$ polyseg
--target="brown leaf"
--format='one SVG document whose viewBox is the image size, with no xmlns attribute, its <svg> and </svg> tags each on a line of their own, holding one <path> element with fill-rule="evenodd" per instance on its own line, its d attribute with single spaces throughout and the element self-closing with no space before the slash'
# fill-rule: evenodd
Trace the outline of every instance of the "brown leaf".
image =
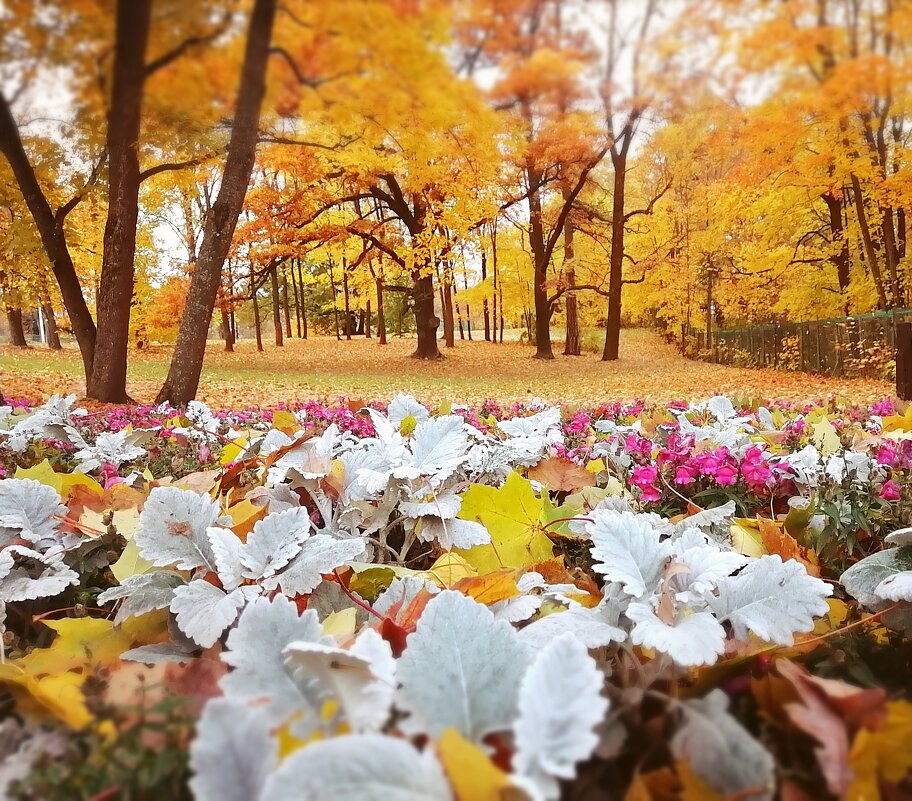
<svg viewBox="0 0 912 801">
<path fill-rule="evenodd" d="M 582 488 L 596 486 L 596 477 L 592 472 L 576 464 L 565 458 L 551 457 L 542 460 L 527 472 L 528 478 L 539 482 L 553 492 L 574 492 Z"/>
</svg>

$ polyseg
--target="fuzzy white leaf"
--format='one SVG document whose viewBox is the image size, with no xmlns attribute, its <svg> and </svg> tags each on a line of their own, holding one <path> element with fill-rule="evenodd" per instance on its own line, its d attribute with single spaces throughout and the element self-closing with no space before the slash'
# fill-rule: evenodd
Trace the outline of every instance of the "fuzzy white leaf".
<svg viewBox="0 0 912 801">
<path fill-rule="evenodd" d="M 595 562 L 592 569 L 606 576 L 608 580 L 621 583 L 625 592 L 637 599 L 656 591 L 672 548 L 668 542 L 660 541 L 659 535 L 647 519 L 629 512 L 617 512 L 605 509 L 595 509 L 590 515 L 593 522 L 585 527 L 592 540 L 591 554 Z"/>
<path fill-rule="evenodd" d="M 722 549 L 708 545 L 685 549 L 674 561 L 688 568 L 687 572 L 674 576 L 674 580 L 683 593 L 701 595 L 711 591 L 725 578 L 744 566 L 749 560 L 737 551 Z"/>
<path fill-rule="evenodd" d="M 675 525 L 676 531 L 683 531 L 689 528 L 708 529 L 723 524 L 736 513 L 736 505 L 734 501 L 730 501 L 723 505 L 701 511 L 686 517 Z"/>
<path fill-rule="evenodd" d="M 684 715 L 684 724 L 677 732 L 671 742 L 671 749 L 676 759 L 686 761 L 695 773 L 721 795 L 748 799 L 752 801 L 769 801 L 773 794 L 775 778 L 775 765 L 770 753 L 727 711 L 728 697 L 722 690 L 715 690 L 703 699 L 685 700 L 681 705 Z"/>
<path fill-rule="evenodd" d="M 898 548 L 886 549 L 875 553 L 861 560 L 844 572 L 839 579 L 847 591 L 862 605 L 870 609 L 876 609 L 884 603 L 877 591 L 880 586 L 887 578 L 912 570 L 912 546 L 903 546 Z"/>
<path fill-rule="evenodd" d="M 79 574 L 63 562 L 62 553 L 58 551 L 45 554 L 20 546 L 11 546 L 2 551 L 2 566 L 0 572 L 5 574 L 0 582 L 0 600 L 7 602 L 23 601 L 56 596 L 70 586 L 79 584 Z"/>
<path fill-rule="evenodd" d="M 531 778 L 538 786 L 546 799 L 555 799 L 560 796 L 556 778 L 570 779 L 576 775 L 576 764 L 589 758 L 598 743 L 594 728 L 601 723 L 608 708 L 608 702 L 601 694 L 604 678 L 584 646 L 570 633 L 555 639 L 539 653 L 522 680 L 519 697 L 520 716 L 514 725 L 516 750 L 512 764 L 515 772 Z"/>
<path fill-rule="evenodd" d="M 239 587 L 243 580 L 243 566 L 241 562 L 241 550 L 243 543 L 232 530 L 219 527 L 210 527 L 207 531 L 207 535 L 215 563 L 216 571 L 224 589 L 229 592 Z"/>
<path fill-rule="evenodd" d="M 415 632 L 408 636 L 405 651 L 398 661 L 398 671 L 403 693 L 401 706 L 412 713 L 411 727 L 439 736 L 448 727 L 455 727 L 465 738 L 478 742 L 486 733 L 509 728 L 517 713 L 517 688 L 529 661 L 529 652 L 508 623 L 496 620 L 486 607 L 455 591 L 443 591 L 429 602 L 418 622 Z"/>
<path fill-rule="evenodd" d="M 648 604 L 634 602 L 629 605 L 625 615 L 636 624 L 631 633 L 631 641 L 636 645 L 641 645 L 668 655 L 677 663 L 683 666 L 713 665 L 724 651 L 726 631 L 710 612 L 699 612 L 680 616 L 671 624 L 663 623 Z"/>
<path fill-rule="evenodd" d="M 250 594 L 244 590 L 255 590 L 255 588 L 239 588 L 228 593 L 206 581 L 200 579 L 176 588 L 170 606 L 180 630 L 200 646 L 206 648 L 212 646 L 237 617 L 239 610 L 247 601 Z"/>
<path fill-rule="evenodd" d="M 57 522 L 54 517 L 67 515 L 67 510 L 56 491 L 51 487 L 31 479 L 15 479 L 9 478 L 0 481 L 0 545 L 8 544 L 17 539 L 22 539 L 41 546 L 46 546 L 55 542 L 57 537 Z"/>
<path fill-rule="evenodd" d="M 884 538 L 884 542 L 888 544 L 899 545 L 908 545 L 912 544 L 912 527 L 908 527 L 891 532 Z"/>
<path fill-rule="evenodd" d="M 331 573 L 334 569 L 363 554 L 365 546 L 364 541 L 360 539 L 340 540 L 325 534 L 316 534 L 304 540 L 298 555 L 277 575 L 262 582 L 267 591 L 279 586 L 284 594 L 291 596 L 312 592 L 322 581 L 322 574 Z"/>
<path fill-rule="evenodd" d="M 221 678 L 220 685 L 226 697 L 261 705 L 275 726 L 287 721 L 296 711 L 316 716 L 303 701 L 298 688 L 285 669 L 284 650 L 290 643 L 300 641 L 332 643 L 328 638 L 324 638 L 317 613 L 310 609 L 300 616 L 294 603 L 282 595 L 269 600 L 264 597 L 256 599 L 244 609 L 235 628 L 229 634 L 222 660 L 235 669 Z"/>
<path fill-rule="evenodd" d="M 904 571 L 887 577 L 876 586 L 874 593 L 877 597 L 882 599 L 896 602 L 901 601 L 912 601 L 912 571 Z"/>
<path fill-rule="evenodd" d="M 595 608 L 575 607 L 563 612 L 553 612 L 522 628 L 519 633 L 520 639 L 534 649 L 545 647 L 556 638 L 565 633 L 571 634 L 588 648 L 597 648 L 606 646 L 613 642 L 624 642 L 627 638 L 626 632 L 617 626 L 617 613 L 612 609 L 610 603 L 603 602 Z"/>
<path fill-rule="evenodd" d="M 167 663 L 186 664 L 193 660 L 193 651 L 173 642 L 151 644 L 137 647 L 123 652 L 120 657 L 122 661 L 131 661 L 146 664 L 160 664 Z"/>
<path fill-rule="evenodd" d="M 412 445 L 412 466 L 419 471 L 420 475 L 428 476 L 432 482 L 441 482 L 451 475 L 464 459 L 468 445 L 463 418 L 455 414 L 429 419 L 418 424 L 415 430 Z"/>
<path fill-rule="evenodd" d="M 442 769 L 431 750 L 420 753 L 405 740 L 376 734 L 356 734 L 341 736 L 311 744 L 291 754 L 268 779 L 261 798 L 271 801 L 394 801 L 452 801 L 453 795 Z"/>
<path fill-rule="evenodd" d="M 240 558 L 245 568 L 244 576 L 251 579 L 272 576 L 287 565 L 291 559 L 299 553 L 301 546 L 311 530 L 311 523 L 308 510 L 303 507 L 297 507 L 275 514 L 271 514 L 256 522 L 245 543 L 241 548 Z"/>
<path fill-rule="evenodd" d="M 190 766 L 194 774 L 189 783 L 196 801 L 255 801 L 260 798 L 268 776 L 278 761 L 278 743 L 271 735 L 269 718 L 260 710 L 223 698 L 214 698 L 206 704 L 197 726 L 196 736 L 190 748 Z"/>
<path fill-rule="evenodd" d="M 419 539 L 425 542 L 436 541 L 445 551 L 456 547 L 465 549 L 480 545 L 485 545 L 491 542 L 490 534 L 484 525 L 473 521 L 469 521 L 456 518 L 445 520 L 433 517 L 422 517 L 418 534 Z"/>
<path fill-rule="evenodd" d="M 144 504 L 135 538 L 135 542 L 142 556 L 158 567 L 173 565 L 182 570 L 191 570 L 202 566 L 214 571 L 215 565 L 207 533 L 208 528 L 215 525 L 219 517 L 219 505 L 207 496 L 173 487 L 157 487 L 152 489 Z"/>
<path fill-rule="evenodd" d="M 361 633 L 350 650 L 313 642 L 293 642 L 286 649 L 286 666 L 294 679 L 300 683 L 308 683 L 307 692 L 312 693 L 316 689 L 322 699 L 334 699 L 339 703 L 349 727 L 355 732 L 379 730 L 389 717 L 395 690 L 395 660 L 389 645 L 374 630 L 368 629 Z"/>
<path fill-rule="evenodd" d="M 540 609 L 543 599 L 540 595 L 522 595 L 517 597 L 495 602 L 488 607 L 498 620 L 504 620 L 511 623 L 516 623 L 528 620 Z"/>
<path fill-rule="evenodd" d="M 395 578 L 385 590 L 374 600 L 373 609 L 381 615 L 389 617 L 393 607 L 397 607 L 399 611 L 406 608 L 422 589 L 427 589 L 430 593 L 439 593 L 439 587 L 432 582 L 413 576 L 407 576 L 402 578 Z M 392 614 L 393 620 L 397 617 Z"/>
<path fill-rule="evenodd" d="M 107 589 L 98 596 L 98 603 L 103 604 L 120 599 L 124 600 L 117 612 L 114 622 L 118 624 L 131 617 L 138 616 L 157 609 L 169 608 L 173 598 L 175 589 L 185 583 L 178 574 L 161 571 L 129 576 L 119 585 Z"/>
<path fill-rule="evenodd" d="M 399 509 L 405 516 L 415 519 L 425 516 L 437 517 L 448 520 L 456 517 L 461 508 L 462 498 L 452 493 L 442 493 L 437 496 L 430 496 L 420 501 L 404 501 L 399 504 Z"/>
<path fill-rule="evenodd" d="M 406 417 L 411 416 L 419 423 L 429 418 L 428 410 L 411 395 L 403 394 L 399 393 L 390 402 L 387 408 L 387 418 L 390 424 L 398 428 Z"/>
<path fill-rule="evenodd" d="M 718 596 L 709 597 L 710 605 L 720 622 L 730 621 L 737 639 L 746 640 L 751 631 L 762 639 L 782 645 L 793 645 L 795 632 L 807 632 L 813 629 L 814 617 L 825 614 L 829 608 L 825 600 L 833 592 L 825 582 L 808 575 L 803 565 L 793 560 L 783 562 L 779 556 L 765 555 L 753 561 L 736 576 L 723 579 L 718 585 Z"/>
</svg>

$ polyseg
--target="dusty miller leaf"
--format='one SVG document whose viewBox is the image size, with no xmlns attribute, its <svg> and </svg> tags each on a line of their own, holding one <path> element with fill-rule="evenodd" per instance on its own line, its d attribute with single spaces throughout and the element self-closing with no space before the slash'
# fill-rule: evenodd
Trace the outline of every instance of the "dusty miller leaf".
<svg viewBox="0 0 912 801">
<path fill-rule="evenodd" d="M 808 575 L 803 565 L 793 560 L 783 562 L 779 556 L 766 555 L 752 561 L 736 576 L 723 579 L 718 585 L 718 596 L 709 596 L 709 603 L 720 622 L 730 621 L 737 639 L 746 640 L 751 630 L 762 639 L 782 645 L 793 645 L 793 633 L 813 630 L 814 617 L 826 614 L 829 608 L 825 600 L 832 592 L 831 588 L 821 580 Z"/>
<path fill-rule="evenodd" d="M 608 701 L 600 694 L 605 679 L 584 646 L 572 635 L 566 634 L 555 639 L 539 653 L 521 682 L 519 697 L 520 716 L 514 725 L 516 750 L 512 763 L 515 771 L 532 779 L 548 800 L 560 797 L 556 778 L 570 779 L 576 775 L 576 764 L 589 758 L 598 743 L 594 728 L 601 723 L 608 708 Z"/>
<path fill-rule="evenodd" d="M 508 623 L 496 620 L 486 607 L 455 591 L 444 591 L 430 600 L 419 620 L 415 632 L 407 637 L 405 654 L 398 660 L 398 673 L 402 688 L 402 707 L 414 714 L 410 724 L 437 737 L 451 725 L 466 738 L 478 742 L 487 733 L 509 728 L 516 716 L 518 687 L 529 661 L 529 653 Z"/>
<path fill-rule="evenodd" d="M 259 799 L 269 774 L 278 760 L 277 742 L 271 735 L 269 718 L 260 710 L 223 698 L 214 698 L 206 704 L 197 726 L 196 736 L 190 748 L 190 766 L 194 774 L 189 783 L 196 801 L 255 801 Z"/>
<path fill-rule="evenodd" d="M 219 516 L 219 505 L 207 496 L 173 487 L 157 487 L 152 489 L 144 504 L 137 531 L 134 538 L 141 555 L 159 567 L 173 565 L 182 570 L 190 570 L 202 567 L 215 570 L 214 560 L 206 530 L 215 524 Z"/>
<path fill-rule="evenodd" d="M 419 801 L 452 801 L 452 792 L 438 761 L 430 750 L 422 754 L 406 741 L 377 734 L 357 734 L 337 737 L 311 744 L 290 755 L 267 781 L 262 797 L 271 801 Z"/>
<path fill-rule="evenodd" d="M 670 543 L 660 541 L 659 534 L 644 516 L 626 512 L 616 512 L 604 509 L 596 509 L 591 513 L 592 523 L 585 527 L 592 540 L 591 554 L 595 562 L 592 569 L 606 576 L 608 580 L 621 583 L 625 592 L 637 599 L 655 592 L 672 549 Z"/>
</svg>

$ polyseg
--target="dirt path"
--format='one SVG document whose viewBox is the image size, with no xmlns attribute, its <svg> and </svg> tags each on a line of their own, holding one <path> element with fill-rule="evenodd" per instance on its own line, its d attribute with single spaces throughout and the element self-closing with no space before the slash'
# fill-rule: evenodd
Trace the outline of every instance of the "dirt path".
<svg viewBox="0 0 912 801">
<path fill-rule="evenodd" d="M 529 347 L 516 343 L 496 344 L 462 341 L 441 362 L 420 362 L 409 358 L 415 342 L 395 338 L 384 348 L 367 339 L 337 342 L 333 337 L 291 341 L 282 349 L 270 347 L 260 355 L 252 342 L 241 342 L 235 354 L 227 354 L 215 343 L 209 350 L 199 399 L 218 407 L 235 407 L 311 398 L 387 399 L 399 391 L 409 392 L 429 403 L 448 401 L 473 403 L 489 398 L 513 400 L 535 397 L 589 405 L 603 401 L 642 398 L 661 400 L 703 398 L 720 393 L 765 399 L 818 400 L 833 394 L 861 404 L 892 395 L 892 385 L 881 381 L 836 379 L 782 371 L 736 368 L 687 360 L 649 331 L 624 331 L 619 362 L 603 363 L 594 353 L 572 358 L 558 356 L 553 362 L 535 360 Z M 80 361 L 74 349 L 54 354 L 36 347 L 24 351 L 4 346 L 0 350 L 1 386 L 4 396 L 38 398 L 57 392 L 84 393 Z M 160 348 L 131 355 L 129 390 L 138 401 L 151 402 L 167 370 L 169 349 Z"/>
</svg>

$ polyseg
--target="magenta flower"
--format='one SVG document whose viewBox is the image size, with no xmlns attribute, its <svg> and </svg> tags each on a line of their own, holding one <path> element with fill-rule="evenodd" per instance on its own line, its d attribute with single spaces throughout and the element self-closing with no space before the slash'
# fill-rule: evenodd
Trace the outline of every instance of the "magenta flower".
<svg viewBox="0 0 912 801">
<path fill-rule="evenodd" d="M 883 485 L 880 492 L 880 497 L 885 500 L 890 501 L 896 501 L 901 499 L 901 494 L 899 485 L 894 480 L 888 480 Z"/>
</svg>

